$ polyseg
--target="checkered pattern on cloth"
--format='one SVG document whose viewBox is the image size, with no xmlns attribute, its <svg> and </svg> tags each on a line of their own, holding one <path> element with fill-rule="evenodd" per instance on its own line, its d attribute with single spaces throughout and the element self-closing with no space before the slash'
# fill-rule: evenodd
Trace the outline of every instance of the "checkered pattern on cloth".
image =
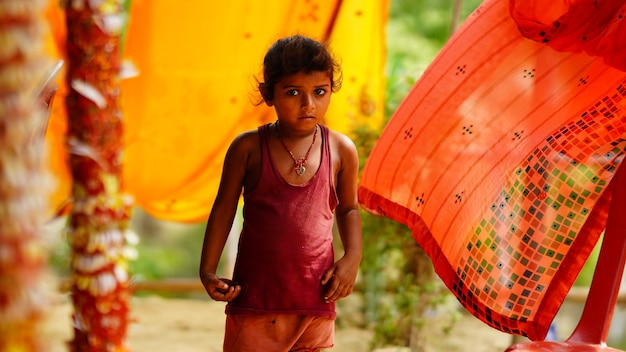
<svg viewBox="0 0 626 352">
<path fill-rule="evenodd" d="M 547 334 L 550 323 L 604 229 L 611 195 L 611 180 L 623 159 L 626 148 L 626 72 L 624 52 L 616 38 L 626 38 L 623 16 L 626 6 L 622 1 L 571 1 L 568 9 L 563 2 L 527 1 L 517 9 L 515 1 L 489 0 L 480 6 L 450 40 L 411 90 L 387 125 L 366 163 L 359 190 L 359 201 L 366 209 L 408 225 L 417 241 L 430 256 L 438 274 L 464 307 L 485 323 L 499 330 L 540 340 Z"/>
</svg>

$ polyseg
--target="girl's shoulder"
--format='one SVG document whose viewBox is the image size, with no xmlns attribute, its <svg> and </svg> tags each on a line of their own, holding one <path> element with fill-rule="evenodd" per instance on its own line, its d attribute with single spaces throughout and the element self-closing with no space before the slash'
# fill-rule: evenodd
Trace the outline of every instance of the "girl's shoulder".
<svg viewBox="0 0 626 352">
<path fill-rule="evenodd" d="M 336 165 L 337 170 L 358 169 L 358 152 L 355 143 L 346 135 L 340 132 L 329 129 L 329 144 L 333 160 Z"/>
<path fill-rule="evenodd" d="M 240 154 L 244 153 L 245 154 L 249 153 L 252 150 L 259 149 L 260 138 L 258 130 L 249 130 L 241 133 L 234 138 L 231 144 L 229 149 L 233 152 Z"/>
<path fill-rule="evenodd" d="M 356 149 L 355 145 L 351 138 L 344 134 L 340 132 L 333 130 L 329 129 L 329 138 L 331 145 L 341 150 L 345 148 L 352 149 Z"/>
<path fill-rule="evenodd" d="M 258 146 L 258 142 L 260 138 L 260 136 L 258 130 L 250 130 L 241 133 L 234 138 L 233 143 L 236 143 L 246 145 L 253 143 L 256 143 L 257 147 Z"/>
</svg>

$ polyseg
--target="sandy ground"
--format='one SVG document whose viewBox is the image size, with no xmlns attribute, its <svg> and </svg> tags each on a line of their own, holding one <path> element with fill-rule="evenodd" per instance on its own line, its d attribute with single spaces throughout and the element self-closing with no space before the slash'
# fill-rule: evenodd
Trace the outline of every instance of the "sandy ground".
<svg viewBox="0 0 626 352">
<path fill-rule="evenodd" d="M 155 296 L 133 298 L 131 318 L 135 321 L 129 326 L 128 343 L 133 352 L 158 352 L 162 351 L 173 352 L 216 352 L 221 351 L 224 317 L 224 304 L 202 299 L 174 299 Z M 431 323 L 430 329 L 427 350 L 431 352 L 439 351 L 456 352 L 466 351 L 479 352 L 502 352 L 513 341 L 511 336 L 492 329 L 467 314 L 461 314 L 459 320 L 454 324 L 451 333 L 445 334 Z M 72 338 L 70 324 L 71 306 L 65 296 L 60 296 L 51 307 L 49 314 L 43 325 L 45 339 L 49 342 L 49 352 L 66 352 L 65 342 Z M 345 323 L 336 330 L 336 345 L 330 352 L 353 352 L 370 351 L 369 343 L 373 335 L 371 331 L 351 326 Z M 409 350 L 396 347 L 390 347 L 376 350 L 380 352 L 405 352 Z M 338 314 L 350 314 L 338 306 Z"/>
</svg>

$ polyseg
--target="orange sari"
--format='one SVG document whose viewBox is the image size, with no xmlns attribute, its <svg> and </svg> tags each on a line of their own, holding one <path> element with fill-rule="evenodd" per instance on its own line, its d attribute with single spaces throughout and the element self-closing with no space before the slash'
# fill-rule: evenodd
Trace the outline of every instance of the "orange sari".
<svg viewBox="0 0 626 352">
<path fill-rule="evenodd" d="M 359 192 L 360 203 L 367 209 L 408 225 L 417 241 L 430 256 L 440 277 L 466 308 L 485 323 L 499 330 L 539 340 L 545 337 L 551 322 L 604 228 L 611 194 L 611 179 L 622 162 L 626 148 L 626 29 L 623 18 L 626 8 L 624 1 L 525 1 L 487 0 L 471 15 L 438 55 L 393 115 L 365 165 Z"/>
</svg>

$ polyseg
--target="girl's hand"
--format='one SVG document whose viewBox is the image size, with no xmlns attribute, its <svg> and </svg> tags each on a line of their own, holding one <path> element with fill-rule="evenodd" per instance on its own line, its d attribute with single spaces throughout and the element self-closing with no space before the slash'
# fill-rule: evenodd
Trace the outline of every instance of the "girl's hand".
<svg viewBox="0 0 626 352">
<path fill-rule="evenodd" d="M 205 289 L 211 298 L 216 301 L 231 301 L 239 295 L 241 291 L 241 286 L 229 279 L 216 277 L 218 276 L 214 274 L 209 274 L 202 277 L 202 282 Z"/>
<path fill-rule="evenodd" d="M 360 259 L 354 259 L 344 256 L 339 260 L 330 268 L 326 271 L 322 278 L 321 285 L 329 285 L 324 295 L 324 299 L 327 303 L 336 301 L 347 296 L 352 293 L 356 279 L 360 262 Z"/>
</svg>

